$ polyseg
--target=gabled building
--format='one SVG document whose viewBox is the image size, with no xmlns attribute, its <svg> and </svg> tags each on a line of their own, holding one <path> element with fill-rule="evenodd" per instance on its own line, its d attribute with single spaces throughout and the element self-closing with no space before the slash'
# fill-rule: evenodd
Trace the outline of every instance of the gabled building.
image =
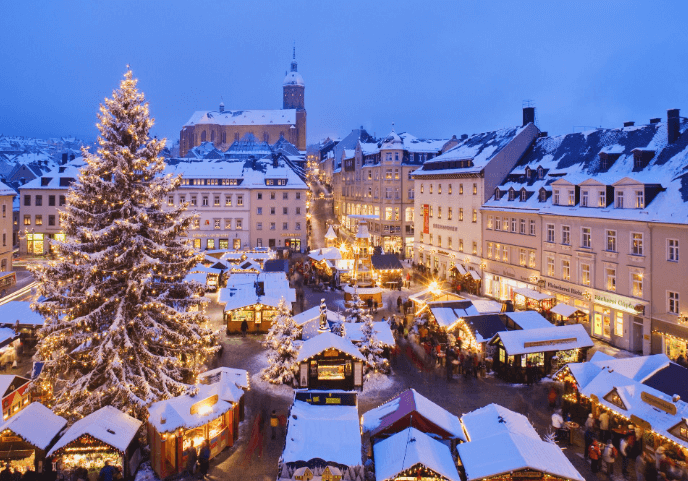
<svg viewBox="0 0 688 481">
<path fill-rule="evenodd" d="M 680 117 L 678 109 L 668 110 L 666 122 L 656 118 L 646 125 L 627 125 L 622 128 L 597 130 L 538 139 L 499 186 L 495 187 L 481 210 L 485 258 L 484 293 L 498 299 L 514 299 L 516 289 L 529 288 L 555 297 L 559 303 L 567 304 L 587 314 L 585 321 L 591 335 L 621 348 L 647 354 L 664 352 L 672 358 L 688 351 L 688 292 L 685 288 L 688 261 L 679 255 L 681 245 L 688 243 L 688 134 L 688 121 Z"/>
<path fill-rule="evenodd" d="M 528 107 L 524 112 L 522 126 L 461 137 L 456 145 L 438 156 L 424 162 L 422 166 L 413 172 L 415 183 L 414 209 L 416 213 L 414 234 L 415 238 L 414 260 L 425 267 L 439 278 L 449 278 L 460 263 L 467 272 L 474 271 L 480 276 L 483 253 L 481 248 L 482 222 L 479 213 L 480 207 L 491 195 L 494 188 L 502 182 L 540 134 L 534 123 L 534 109 Z"/>
</svg>

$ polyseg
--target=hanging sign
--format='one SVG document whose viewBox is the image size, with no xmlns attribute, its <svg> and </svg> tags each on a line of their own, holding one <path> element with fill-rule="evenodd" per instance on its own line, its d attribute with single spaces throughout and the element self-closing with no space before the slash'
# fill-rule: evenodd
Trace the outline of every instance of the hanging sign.
<svg viewBox="0 0 688 481">
<path fill-rule="evenodd" d="M 564 338 L 566 339 L 546 340 L 540 341 L 524 342 L 524 348 L 544 346 L 548 346 L 560 344 L 564 344 L 573 343 L 577 342 L 577 338 Z"/>
<path fill-rule="evenodd" d="M 220 397 L 216 394 L 194 404 L 190 408 L 190 415 L 196 414 L 201 411 L 205 408 L 211 407 L 217 403 Z"/>
<path fill-rule="evenodd" d="M 667 401 L 643 391 L 641 394 L 641 399 L 646 403 L 671 415 L 676 415 L 677 410 L 675 405 L 671 402 Z"/>
</svg>

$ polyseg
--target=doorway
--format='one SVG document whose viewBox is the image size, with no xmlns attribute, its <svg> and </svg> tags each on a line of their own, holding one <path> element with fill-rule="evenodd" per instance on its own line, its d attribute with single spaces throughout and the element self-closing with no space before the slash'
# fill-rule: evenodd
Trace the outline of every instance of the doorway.
<svg viewBox="0 0 688 481">
<path fill-rule="evenodd" d="M 631 348 L 633 352 L 639 353 L 643 353 L 643 329 L 642 318 L 635 317 L 632 326 L 632 343 Z"/>
</svg>

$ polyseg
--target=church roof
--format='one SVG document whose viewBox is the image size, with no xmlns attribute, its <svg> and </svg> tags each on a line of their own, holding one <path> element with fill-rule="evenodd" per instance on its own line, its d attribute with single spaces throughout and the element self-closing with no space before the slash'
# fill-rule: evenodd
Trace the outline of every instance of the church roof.
<svg viewBox="0 0 688 481">
<path fill-rule="evenodd" d="M 295 71 L 291 71 L 293 72 L 288 72 L 283 82 L 283 86 L 295 85 L 300 86 L 305 86 L 304 80 L 300 74 Z"/>
<path fill-rule="evenodd" d="M 292 125 L 296 124 L 296 109 L 285 109 L 281 110 L 236 110 L 234 111 L 226 110 L 222 112 L 218 111 L 196 111 L 183 127 L 188 127 L 201 124 L 212 125 L 240 125 L 244 126 L 251 125 Z"/>
</svg>

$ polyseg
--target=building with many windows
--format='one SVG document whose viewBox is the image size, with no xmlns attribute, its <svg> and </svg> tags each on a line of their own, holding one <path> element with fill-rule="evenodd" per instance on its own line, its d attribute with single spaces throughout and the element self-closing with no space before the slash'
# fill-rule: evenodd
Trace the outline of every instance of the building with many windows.
<svg viewBox="0 0 688 481">
<path fill-rule="evenodd" d="M 672 359 L 688 351 L 688 318 L 687 261 L 680 256 L 680 248 L 688 243 L 688 121 L 680 118 L 678 110 L 669 110 L 667 120 L 654 119 L 647 125 L 636 126 L 631 123 L 622 128 L 539 138 L 481 209 L 485 258 L 484 293 L 498 299 L 515 299 L 518 292 L 539 292 L 535 297 L 548 296 L 585 313 L 590 335 L 621 348 L 646 353 L 666 352 Z"/>
<path fill-rule="evenodd" d="M 415 244 L 414 261 L 426 267 L 439 278 L 449 278 L 453 269 L 462 274 L 473 272 L 473 276 L 479 278 L 483 252 L 481 240 L 483 220 L 479 213 L 481 206 L 492 194 L 493 189 L 500 183 L 533 143 L 539 133 L 530 116 L 524 116 L 523 127 L 516 127 L 462 137 L 457 145 L 425 163 L 412 174 L 415 181 Z"/>
<path fill-rule="evenodd" d="M 0 182 L 0 272 L 12 271 L 13 237 L 13 200 L 17 193 L 13 189 Z"/>
<path fill-rule="evenodd" d="M 446 140 L 433 140 L 419 139 L 407 133 L 398 134 L 393 130 L 384 140 L 377 142 L 363 142 L 359 140 L 353 150 L 342 150 L 339 166 L 334 172 L 334 203 L 335 215 L 342 226 L 348 230 L 355 230 L 357 221 L 349 216 L 369 215 L 368 224 L 372 245 L 382 247 L 386 253 L 398 253 L 408 258 L 413 257 L 414 229 L 414 182 L 411 174 L 425 163 L 456 144 L 456 138 Z"/>
</svg>

